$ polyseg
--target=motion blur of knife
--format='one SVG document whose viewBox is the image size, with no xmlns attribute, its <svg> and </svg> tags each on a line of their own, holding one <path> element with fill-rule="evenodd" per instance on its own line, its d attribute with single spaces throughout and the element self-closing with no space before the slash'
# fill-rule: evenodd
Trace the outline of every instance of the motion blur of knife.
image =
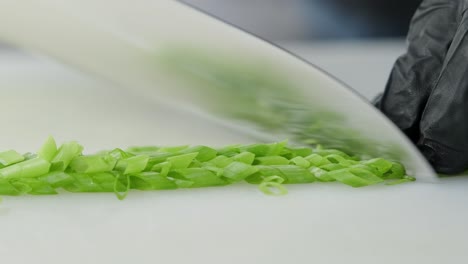
<svg viewBox="0 0 468 264">
<path fill-rule="evenodd" d="M 380 156 L 402 161 L 418 179 L 435 180 L 435 173 L 414 145 L 386 118 L 371 105 L 343 84 L 315 67 L 283 50 L 182 3 L 170 0 L 141 0 L 137 3 L 124 0 L 93 0 L 67 1 L 49 0 L 30 2 L 27 7 L 17 0 L 2 0 L 0 4 L 0 39 L 32 51 L 46 54 L 83 71 L 105 79 L 121 87 L 134 89 L 159 103 L 170 104 L 217 120 L 235 129 L 248 133 L 260 140 L 279 140 L 287 138 L 297 144 L 319 144 L 363 156 Z"/>
</svg>

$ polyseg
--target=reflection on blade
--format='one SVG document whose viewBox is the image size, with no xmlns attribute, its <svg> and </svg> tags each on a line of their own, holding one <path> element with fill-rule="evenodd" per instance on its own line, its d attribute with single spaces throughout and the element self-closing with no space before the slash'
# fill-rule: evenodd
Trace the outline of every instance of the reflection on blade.
<svg viewBox="0 0 468 264">
<path fill-rule="evenodd" d="M 266 65 L 259 63 L 255 65 L 244 64 L 240 61 L 225 54 L 218 54 L 186 47 L 169 48 L 162 51 L 156 58 L 166 72 L 182 82 L 180 87 L 185 88 L 184 93 L 189 93 L 191 97 L 199 100 L 205 109 L 218 116 L 248 123 L 251 126 L 279 139 L 283 137 L 299 144 L 320 145 L 325 147 L 338 149 L 363 158 L 380 156 L 396 160 L 402 160 L 406 158 L 404 151 L 397 144 L 369 139 L 350 126 L 345 115 L 314 105 L 306 95 L 292 83 L 288 82 L 288 77 Z"/>
<path fill-rule="evenodd" d="M 54 57 L 61 61 L 125 88 L 137 91 L 140 95 L 159 103 L 163 103 L 216 118 L 241 131 L 246 123 L 251 127 L 254 135 L 259 131 L 276 139 L 289 139 L 300 144 L 321 144 L 361 155 L 382 156 L 402 161 L 418 179 L 435 179 L 435 174 L 423 157 L 405 136 L 387 119 L 373 107 L 343 85 L 323 72 L 286 52 L 241 30 L 228 25 L 181 3 L 171 0 L 141 0 L 137 4 L 127 0 L 46 0 L 29 2 L 25 9 L 21 0 L 1 0 L 0 5 L 0 38 L 13 44 Z"/>
</svg>

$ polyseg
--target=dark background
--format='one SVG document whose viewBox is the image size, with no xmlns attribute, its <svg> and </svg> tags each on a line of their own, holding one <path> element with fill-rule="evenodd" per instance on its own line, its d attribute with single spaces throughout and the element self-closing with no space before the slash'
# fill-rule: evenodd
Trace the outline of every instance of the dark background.
<svg viewBox="0 0 468 264">
<path fill-rule="evenodd" d="M 421 0 L 285 0 L 184 0 L 189 3 L 240 27 L 271 40 L 303 40 L 326 39 L 351 39 L 374 38 L 399 38 L 406 35 L 411 18 Z"/>
</svg>

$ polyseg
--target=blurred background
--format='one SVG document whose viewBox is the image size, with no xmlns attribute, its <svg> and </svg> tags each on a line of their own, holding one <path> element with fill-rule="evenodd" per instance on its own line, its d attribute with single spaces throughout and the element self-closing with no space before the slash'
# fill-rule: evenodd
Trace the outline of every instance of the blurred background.
<svg viewBox="0 0 468 264">
<path fill-rule="evenodd" d="M 383 90 L 390 71 L 395 59 L 405 51 L 405 37 L 413 14 L 422 0 L 243 0 L 182 0 L 191 5 L 274 43 L 294 53 L 329 72 L 343 81 L 369 99 L 373 98 L 378 92 Z M 3 46 L 0 40 L 0 51 L 11 51 L 11 47 Z M 11 64 L 8 60 L 3 59 L 5 69 L 11 68 Z"/>
<path fill-rule="evenodd" d="M 268 0 L 183 0 L 187 3 L 276 44 L 292 52 L 327 71 L 352 87 L 367 99 L 371 99 L 384 89 L 390 71 L 396 58 L 404 52 L 406 47 L 405 39 L 412 16 L 422 0 Z"/>
<path fill-rule="evenodd" d="M 326 39 L 330 40 L 382 38 L 401 38 L 406 34 L 411 17 L 421 0 L 290 0 L 286 1 L 282 0 L 184 0 L 188 3 L 217 16 L 231 23 L 271 41 L 310 40 L 321 40 Z"/>
</svg>

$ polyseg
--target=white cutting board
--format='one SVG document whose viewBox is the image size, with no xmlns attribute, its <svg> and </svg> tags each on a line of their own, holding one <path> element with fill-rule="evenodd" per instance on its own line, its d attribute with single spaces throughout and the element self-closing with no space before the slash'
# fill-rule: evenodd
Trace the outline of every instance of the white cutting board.
<svg viewBox="0 0 468 264">
<path fill-rule="evenodd" d="M 9 264 L 52 263 L 114 263 L 164 264 L 181 263 L 271 264 L 298 263 L 468 263 L 468 177 L 443 179 L 440 184 L 414 183 L 397 186 L 378 186 L 356 189 L 339 184 L 314 184 L 288 187 L 290 194 L 283 197 L 268 197 L 257 191 L 255 186 L 245 184 L 216 188 L 151 192 L 131 192 L 126 200 L 120 202 L 111 194 L 66 194 L 55 196 L 5 197 L 0 207 L 0 262 Z M 60 140 L 79 140 L 89 152 L 100 149 L 143 144 L 173 145 L 185 143 L 218 145 L 252 141 L 250 139 L 226 128 L 165 107 L 157 106 L 132 92 L 114 88 L 63 68 L 57 64 L 14 53 L 0 53 L 0 149 L 12 148 L 24 151 L 34 151 L 50 133 Z"/>
</svg>

